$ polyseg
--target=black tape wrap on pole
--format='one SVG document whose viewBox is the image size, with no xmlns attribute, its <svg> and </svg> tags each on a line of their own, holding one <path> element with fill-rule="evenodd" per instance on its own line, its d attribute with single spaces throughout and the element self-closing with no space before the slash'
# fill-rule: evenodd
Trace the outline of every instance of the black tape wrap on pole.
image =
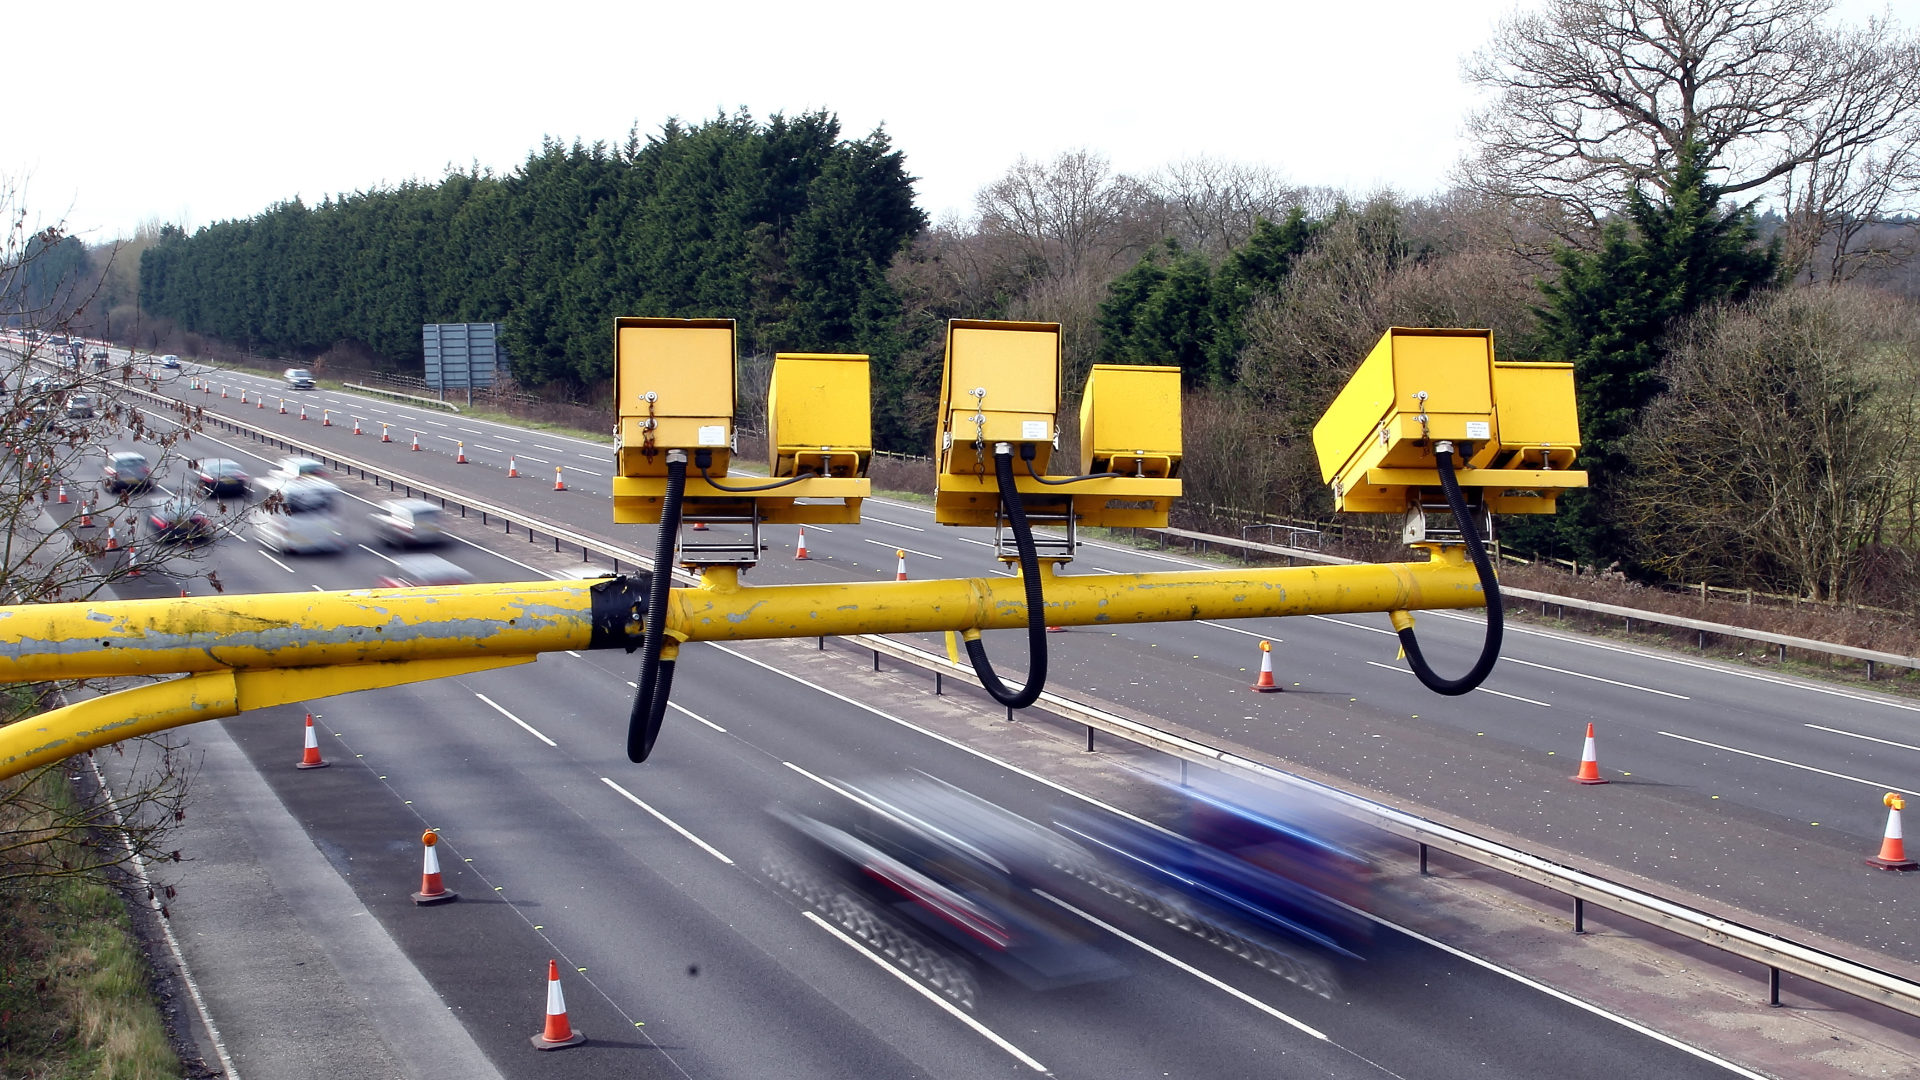
<svg viewBox="0 0 1920 1080">
<path fill-rule="evenodd" d="M 1449 696 L 1463 695 L 1478 687 L 1491 671 L 1498 657 L 1503 637 L 1503 609 L 1496 576 L 1484 545 L 1476 529 L 1456 478 L 1451 444 L 1436 444 L 1435 457 L 1443 492 L 1459 526 L 1485 595 L 1486 635 L 1480 656 L 1467 674 L 1456 680 L 1442 678 L 1428 665 L 1418 645 L 1413 628 L 1409 626 L 1398 631 L 1409 665 L 1423 685 L 1434 692 Z"/>
<path fill-rule="evenodd" d="M 1047 655 L 1044 604 L 1039 566 L 1030 525 L 1015 484 L 1010 446 L 1000 443 L 995 449 L 995 466 L 1001 500 L 1015 538 L 1027 604 L 1030 662 L 1026 682 L 1018 692 L 1013 691 L 998 677 L 986 655 L 983 641 L 976 637 L 965 642 L 970 661 L 984 688 L 995 701 L 1011 709 L 1025 708 L 1037 700 L 1044 687 L 1047 673 Z"/>
<path fill-rule="evenodd" d="M 687 468 L 684 452 L 669 452 L 668 483 L 663 500 L 642 642 L 642 661 L 638 687 L 630 715 L 627 745 L 629 760 L 638 763 L 647 760 L 661 727 L 673 680 L 674 662 L 660 659 L 665 639 L 665 623 L 671 586 L 674 545 L 678 533 Z"/>
</svg>

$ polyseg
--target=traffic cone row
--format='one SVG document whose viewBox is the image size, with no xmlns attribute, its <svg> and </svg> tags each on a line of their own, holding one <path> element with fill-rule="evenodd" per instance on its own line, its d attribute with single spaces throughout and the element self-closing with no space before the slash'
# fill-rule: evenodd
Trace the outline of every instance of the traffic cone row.
<svg viewBox="0 0 1920 1080">
<path fill-rule="evenodd" d="M 1261 640 L 1260 645 L 1261 659 L 1259 672 L 1256 681 L 1251 687 L 1253 691 L 1261 693 L 1281 692 L 1284 688 L 1275 683 L 1272 664 L 1272 643 L 1268 640 Z"/>
<path fill-rule="evenodd" d="M 458 894 L 445 888 L 435 848 L 438 838 L 435 832 L 429 830 L 422 834 L 424 853 L 421 889 L 411 896 L 416 905 L 429 906 L 451 902 L 458 899 Z"/>
<path fill-rule="evenodd" d="M 327 767 L 330 763 L 321 758 L 313 723 L 313 713 L 307 712 L 305 718 L 304 746 L 302 760 L 295 765 L 300 769 L 313 769 Z"/>
</svg>

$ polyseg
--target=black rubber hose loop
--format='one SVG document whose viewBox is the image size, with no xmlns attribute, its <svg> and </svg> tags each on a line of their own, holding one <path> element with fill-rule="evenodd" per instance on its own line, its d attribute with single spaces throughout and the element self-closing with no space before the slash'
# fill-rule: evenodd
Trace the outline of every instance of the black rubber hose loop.
<svg viewBox="0 0 1920 1080">
<path fill-rule="evenodd" d="M 998 677 L 986 655 L 983 642 L 977 637 L 966 641 L 967 654 L 984 688 L 995 701 L 1010 709 L 1025 708 L 1037 700 L 1044 687 L 1047 674 L 1047 656 L 1044 603 L 1038 560 L 1030 526 L 1015 484 L 1011 452 L 995 452 L 995 467 L 1001 499 L 1014 535 L 1026 593 L 1028 620 L 1030 664 L 1026 682 L 1018 692 L 1013 691 Z"/>
<path fill-rule="evenodd" d="M 638 688 L 630 714 L 627 747 L 628 758 L 637 764 L 649 757 L 660 730 L 670 692 L 674 663 L 660 659 L 665 639 L 665 624 L 672 579 L 674 546 L 679 529 L 682 499 L 686 481 L 686 461 L 669 459 L 667 485 L 662 505 L 651 584 L 643 631 L 641 668 Z"/>
<path fill-rule="evenodd" d="M 1482 541 L 1476 530 L 1456 478 L 1452 451 L 1438 451 L 1435 456 L 1443 491 L 1462 533 L 1485 595 L 1486 635 L 1480 656 L 1466 675 L 1456 680 L 1445 679 L 1434 672 L 1423 657 L 1411 626 L 1397 631 L 1409 664 L 1422 684 L 1435 693 L 1448 696 L 1464 695 L 1480 686 L 1497 661 L 1503 637 L 1503 607 L 1494 571 Z"/>
</svg>

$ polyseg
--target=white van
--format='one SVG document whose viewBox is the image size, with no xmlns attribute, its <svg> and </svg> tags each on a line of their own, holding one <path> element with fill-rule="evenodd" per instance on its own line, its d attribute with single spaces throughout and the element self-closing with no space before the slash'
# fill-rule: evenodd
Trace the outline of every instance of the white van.
<svg viewBox="0 0 1920 1080">
<path fill-rule="evenodd" d="M 271 508 L 264 506 L 253 511 L 255 537 L 265 546 L 281 552 L 293 554 L 340 552 L 345 548 L 345 539 L 340 527 L 337 503 L 342 496 L 333 485 L 324 481 L 292 481 L 280 488 L 278 500 L 270 500 Z"/>
</svg>

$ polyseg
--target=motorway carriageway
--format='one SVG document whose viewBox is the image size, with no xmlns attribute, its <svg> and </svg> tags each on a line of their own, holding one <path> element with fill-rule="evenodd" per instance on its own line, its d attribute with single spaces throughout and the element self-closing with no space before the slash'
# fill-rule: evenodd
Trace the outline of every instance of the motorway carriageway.
<svg viewBox="0 0 1920 1080">
<path fill-rule="evenodd" d="M 1094 628 L 1051 635 L 1051 690 L 1316 772 L 1453 820 L 1521 837 L 1536 849 L 1686 898 L 1780 932 L 1864 946 L 1896 965 L 1913 957 L 1913 923 L 1898 913 L 1920 881 L 1862 873 L 1860 858 L 1878 851 L 1885 790 L 1920 798 L 1919 702 L 1509 622 L 1502 659 L 1485 687 L 1461 699 L 1434 696 L 1411 677 L 1384 614 Z M 184 395 L 216 411 L 642 552 L 653 550 L 653 530 L 611 525 L 610 447 L 328 391 L 291 392 L 264 375 L 191 368 L 213 380 L 213 393 Z M 913 578 L 1001 574 L 986 531 L 935 526 L 925 505 L 872 498 L 860 526 L 809 527 L 810 561 L 793 561 L 794 529 L 770 526 L 765 560 L 745 577 L 751 584 L 891 579 L 902 548 Z M 1421 613 L 1417 631 L 1442 675 L 1466 670 L 1485 632 L 1478 612 Z M 1108 543 L 1088 543 L 1067 573 L 1127 573 L 1209 565 Z M 568 492 L 556 492 L 540 471 L 507 480 L 504 458 L 478 448 L 535 447 L 567 464 Z M 1587 722 L 1596 724 L 1605 788 L 1572 787 Z M 1010 678 L 1025 670 L 1024 633 L 990 632 L 988 653 Z M 1262 638 L 1272 640 L 1282 695 L 1249 694 Z M 455 465 L 452 438 L 422 438 L 423 453 L 409 451 L 411 432 L 431 429 L 466 439 L 470 465 Z M 237 406 L 241 386 L 268 402 L 265 410 Z M 378 441 L 381 420 L 394 425 L 394 444 Z M 338 408 L 334 428 L 320 426 L 322 408 Z M 703 677 L 691 662 L 680 669 L 681 683 Z M 187 372 L 166 384 L 182 392 Z M 916 642 L 940 652 L 937 637 Z M 367 434 L 350 435 L 355 416 Z"/>
<path fill-rule="evenodd" d="M 921 769 L 1038 821 L 1092 791 L 1141 803 L 1141 791 L 1102 772 L 1065 786 L 995 756 L 1018 748 L 993 735 L 971 748 L 927 726 L 959 702 L 925 702 L 925 717 L 864 707 L 776 664 L 805 645 L 691 646 L 660 756 L 642 768 L 626 762 L 620 737 L 631 698 L 634 660 L 624 653 L 550 656 L 530 666 L 264 710 L 221 723 L 277 798 L 503 1076 L 1059 1076 L 1616 1077 L 1622 1069 L 1663 1077 L 1749 1075 L 1418 940 L 1386 933 L 1373 963 L 1323 999 L 1164 925 L 1131 925 L 1102 939 L 1132 970 L 1127 979 L 1038 995 L 989 979 L 971 1012 L 909 987 L 872 951 L 796 908 L 758 869 L 776 839 L 762 808 L 771 803 L 819 813 L 842 797 L 829 782 Z M 296 1001 L 273 1004 L 274 982 L 234 990 L 226 972 L 200 969 L 218 1023 L 224 1009 L 245 1019 L 224 1029 L 241 1075 L 279 1075 L 288 1031 L 325 1070 L 334 1047 L 366 1039 L 366 1030 L 314 1030 Z M 338 557 L 287 558 L 261 549 L 242 529 L 221 538 L 208 554 L 229 592 L 368 586 L 387 564 L 361 519 L 347 514 L 350 549 Z M 591 1037 L 584 1047 L 542 1056 L 525 1045 L 538 1020 L 546 958 L 560 958 L 572 1023 Z M 506 557 L 463 543 L 445 553 L 484 579 L 511 580 L 564 572 L 550 553 L 502 544 Z M 419 875 L 419 830 L 442 829 L 441 860 L 460 903 L 422 910 L 408 900 Z M 301 714 L 312 709 L 331 769 L 296 771 Z M 199 927 L 188 953 L 223 929 L 197 917 L 192 866 L 180 876 L 179 921 Z M 176 583 L 158 572 L 135 583 L 136 594 L 169 595 Z M 263 940 L 255 962 L 271 973 L 289 943 Z M 361 986 L 369 1011 L 381 1009 L 383 986 Z M 244 442 L 231 455 L 265 470 Z M 378 497 L 363 484 L 344 482 L 357 499 Z M 191 444 L 205 456 L 217 440 L 201 434 Z M 1087 761 L 1064 747 L 1039 756 Z M 159 481 L 176 491 L 185 479 L 176 471 Z"/>
</svg>

